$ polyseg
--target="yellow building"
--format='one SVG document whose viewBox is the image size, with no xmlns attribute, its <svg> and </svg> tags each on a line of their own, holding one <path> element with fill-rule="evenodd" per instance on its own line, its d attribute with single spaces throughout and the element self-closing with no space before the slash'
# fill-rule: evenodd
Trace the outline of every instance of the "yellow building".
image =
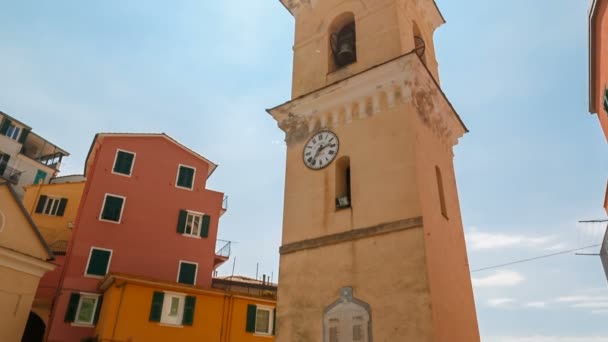
<svg viewBox="0 0 608 342">
<path fill-rule="evenodd" d="M 49 184 L 32 185 L 25 188 L 25 194 L 23 200 L 23 204 L 55 256 L 56 269 L 44 275 L 40 281 L 32 306 L 32 312 L 44 326 L 38 327 L 27 326 L 27 333 L 35 334 L 38 329 L 45 330 L 48 325 L 51 307 L 56 294 L 64 264 L 67 247 L 72 233 L 73 223 L 76 217 L 84 187 L 84 176 L 66 176 L 53 178 Z"/>
<path fill-rule="evenodd" d="M 21 203 L 17 193 L 13 190 L 11 185 L 4 183 L 0 183 L 0 323 L 0 341 L 20 341 L 30 314 L 31 306 L 41 277 L 47 272 L 52 270 L 56 267 L 50 262 L 53 258 L 53 254 L 42 237 L 36 226 Z"/>
<path fill-rule="evenodd" d="M 209 289 L 121 274 L 110 274 L 101 283 L 100 288 L 103 292 L 103 303 L 96 326 L 96 336 L 101 341 L 180 341 L 261 342 L 274 341 L 274 315 L 276 299 L 276 286 L 265 284 L 238 281 L 214 280 L 214 288 Z"/>
<path fill-rule="evenodd" d="M 83 176 L 67 176 L 52 179 L 50 184 L 31 185 L 26 188 L 23 200 L 24 206 L 36 224 L 46 241 L 55 253 L 64 254 L 71 236 L 73 226 L 79 206 L 81 197 L 84 190 L 85 180 Z"/>
<path fill-rule="evenodd" d="M 268 111 L 286 134 L 287 153 L 284 212 L 277 311 L 277 342 L 421 341 L 480 341 L 453 165 L 453 149 L 467 129 L 441 89 L 432 33 L 445 21 L 433 0 L 314 1 L 280 0 L 295 18 L 292 100 Z"/>
</svg>

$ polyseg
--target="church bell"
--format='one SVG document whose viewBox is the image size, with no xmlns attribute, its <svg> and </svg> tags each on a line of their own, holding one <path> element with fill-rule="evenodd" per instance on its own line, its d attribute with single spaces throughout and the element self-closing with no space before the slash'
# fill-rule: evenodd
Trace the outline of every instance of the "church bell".
<svg viewBox="0 0 608 342">
<path fill-rule="evenodd" d="M 335 61 L 335 62 L 338 67 L 342 67 L 355 62 L 356 60 L 356 39 L 354 22 L 346 26 L 336 33 L 333 33 L 331 37 L 331 46 Z"/>
</svg>

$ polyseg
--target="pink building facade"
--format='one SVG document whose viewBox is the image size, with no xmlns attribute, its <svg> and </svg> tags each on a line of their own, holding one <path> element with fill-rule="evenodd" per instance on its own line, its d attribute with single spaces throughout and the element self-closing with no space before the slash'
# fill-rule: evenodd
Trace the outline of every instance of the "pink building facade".
<svg viewBox="0 0 608 342">
<path fill-rule="evenodd" d="M 103 299 L 98 288 L 101 279 L 110 272 L 146 277 L 207 288 L 211 288 L 212 272 L 225 259 L 215 254 L 219 218 L 222 214 L 224 194 L 206 189 L 206 180 L 218 166 L 163 134 L 97 134 L 93 142 L 85 165 L 86 182 L 59 286 L 60 290 L 51 314 L 48 330 L 48 341 L 76 341 L 93 335 L 95 324 Z"/>
</svg>

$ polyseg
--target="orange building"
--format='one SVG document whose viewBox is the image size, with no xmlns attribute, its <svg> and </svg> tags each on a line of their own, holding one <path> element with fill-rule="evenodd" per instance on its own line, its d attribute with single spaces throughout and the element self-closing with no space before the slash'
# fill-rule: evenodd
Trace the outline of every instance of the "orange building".
<svg viewBox="0 0 608 342">
<path fill-rule="evenodd" d="M 211 289 L 140 277 L 118 274 L 109 274 L 100 284 L 100 290 L 104 292 L 104 301 L 96 328 L 96 335 L 100 341 L 216 341 L 220 342 L 241 341 L 274 341 L 274 316 L 276 300 L 276 285 L 252 281 L 246 282 L 215 279 Z M 173 319 L 182 323 L 176 325 L 169 321 Z M 183 302 L 174 298 L 186 298 Z M 184 303 L 182 308 L 179 303 Z"/>
<path fill-rule="evenodd" d="M 601 126 L 606 137 L 606 141 L 608 141 L 608 0 L 592 0 L 592 3 L 589 16 L 589 112 L 597 115 Z M 608 184 L 607 186 L 604 206 L 608 214 Z"/>
</svg>

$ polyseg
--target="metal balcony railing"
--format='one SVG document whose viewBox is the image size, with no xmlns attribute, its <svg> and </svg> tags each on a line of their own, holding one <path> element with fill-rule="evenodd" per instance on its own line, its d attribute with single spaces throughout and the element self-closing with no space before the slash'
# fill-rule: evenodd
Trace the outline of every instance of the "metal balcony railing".
<svg viewBox="0 0 608 342">
<path fill-rule="evenodd" d="M 228 258 L 230 256 L 231 252 L 231 241 L 221 240 L 218 239 L 216 245 L 221 246 L 216 252 L 215 254 L 218 256 L 224 257 Z"/>
<path fill-rule="evenodd" d="M 23 171 L 18 170 L 8 166 L 7 165 L 6 163 L 0 163 L 0 177 L 1 177 L 13 183 L 17 184 Z"/>
<path fill-rule="evenodd" d="M 228 208 L 228 197 L 226 194 L 223 199 L 222 206 L 222 208 L 225 212 Z"/>
</svg>

